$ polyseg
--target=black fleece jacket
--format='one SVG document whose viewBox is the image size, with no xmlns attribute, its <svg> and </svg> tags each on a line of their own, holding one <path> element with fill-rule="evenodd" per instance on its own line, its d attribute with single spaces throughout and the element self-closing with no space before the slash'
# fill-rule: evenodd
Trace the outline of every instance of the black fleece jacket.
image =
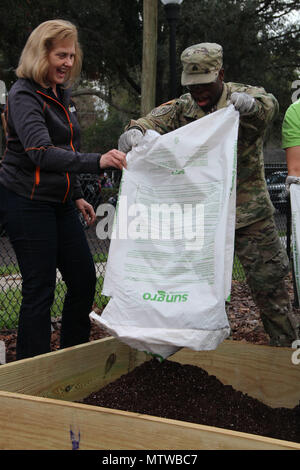
<svg viewBox="0 0 300 470">
<path fill-rule="evenodd" d="M 82 197 L 77 175 L 81 173 L 100 173 L 100 153 L 80 153 L 80 131 L 74 105 L 71 100 L 71 89 L 59 88 L 60 100 L 55 96 L 51 89 L 43 88 L 33 81 L 26 79 L 18 79 L 9 92 L 6 110 L 7 130 L 7 144 L 0 170 L 0 184 L 22 196 L 38 200 L 52 202 L 61 202 Z"/>
</svg>

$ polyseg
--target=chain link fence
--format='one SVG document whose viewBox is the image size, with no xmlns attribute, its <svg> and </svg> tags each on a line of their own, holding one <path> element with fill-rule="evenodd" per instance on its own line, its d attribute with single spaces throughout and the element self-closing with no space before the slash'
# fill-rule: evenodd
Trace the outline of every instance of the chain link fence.
<svg viewBox="0 0 300 470">
<path fill-rule="evenodd" d="M 18 316 L 22 298 L 21 289 L 21 278 L 14 252 L 3 227 L 0 226 L 0 330 L 17 328 Z M 275 220 L 280 238 L 285 248 L 289 249 L 289 212 L 289 205 L 287 201 L 284 184 L 286 173 L 286 166 L 279 163 L 265 164 L 265 173 L 271 198 L 276 209 Z M 92 227 L 86 228 L 82 219 L 88 243 L 94 259 L 97 275 L 95 302 L 100 308 L 106 304 L 108 299 L 101 294 L 109 246 L 109 239 L 104 240 L 98 239 L 96 232 L 97 221 Z M 85 198 L 96 209 L 99 204 L 107 202 L 115 205 L 117 199 L 118 185 L 120 177 L 120 172 L 115 172 L 111 175 L 113 183 L 113 188 L 105 188 L 101 187 L 100 177 L 93 175 L 81 175 L 81 182 Z M 58 270 L 55 297 L 51 313 L 53 317 L 60 317 L 65 295 L 65 285 Z M 233 279 L 239 281 L 245 281 L 244 271 L 239 261 L 235 256 L 233 270 Z"/>
<path fill-rule="evenodd" d="M 0 330 L 16 328 L 18 323 L 18 317 L 22 299 L 21 288 L 22 281 L 14 251 L 11 245 L 4 228 L 0 226 Z M 101 294 L 106 262 L 109 248 L 109 239 L 102 240 L 97 237 L 96 231 L 96 227 L 99 217 L 93 226 L 88 227 L 79 213 L 78 215 L 85 230 L 86 237 L 95 263 L 97 275 L 97 280 L 95 302 L 98 306 L 105 305 L 108 299 Z M 97 175 L 81 175 L 81 184 L 85 198 L 96 210 L 99 204 L 108 202 L 115 205 L 117 199 L 119 175 L 114 172 L 113 177 L 115 186 L 110 188 L 102 188 L 103 183 Z M 55 297 L 51 313 L 52 317 L 59 317 L 61 314 L 66 290 L 65 285 L 58 270 L 57 271 L 57 277 Z"/>
</svg>

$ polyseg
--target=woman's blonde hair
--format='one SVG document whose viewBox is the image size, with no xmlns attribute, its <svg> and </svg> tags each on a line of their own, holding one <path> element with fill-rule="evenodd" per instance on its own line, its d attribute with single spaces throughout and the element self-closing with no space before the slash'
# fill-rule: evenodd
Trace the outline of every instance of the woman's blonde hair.
<svg viewBox="0 0 300 470">
<path fill-rule="evenodd" d="M 69 39 L 74 41 L 75 49 L 75 54 L 74 63 L 67 77 L 68 84 L 72 85 L 81 72 L 82 60 L 82 51 L 78 39 L 78 35 L 77 28 L 71 23 L 66 20 L 50 20 L 42 23 L 32 31 L 27 41 L 20 57 L 19 64 L 16 70 L 16 75 L 20 78 L 28 78 L 33 80 L 46 88 L 50 85 L 47 82 L 47 76 L 49 67 L 48 58 L 49 53 L 53 48 L 57 42 Z"/>
</svg>

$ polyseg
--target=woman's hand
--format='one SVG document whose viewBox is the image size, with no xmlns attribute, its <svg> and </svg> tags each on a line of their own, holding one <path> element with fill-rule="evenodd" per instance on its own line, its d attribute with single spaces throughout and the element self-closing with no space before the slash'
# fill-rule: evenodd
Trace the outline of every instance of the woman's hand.
<svg viewBox="0 0 300 470">
<path fill-rule="evenodd" d="M 122 170 L 122 169 L 127 167 L 126 158 L 126 154 L 118 150 L 114 149 L 113 149 L 108 152 L 102 155 L 100 159 L 100 168 L 114 167 L 119 169 Z"/>
<path fill-rule="evenodd" d="M 95 212 L 91 204 L 90 204 L 82 198 L 76 200 L 75 203 L 78 209 L 82 214 L 86 223 L 90 226 L 91 225 L 95 222 L 96 216 Z"/>
</svg>

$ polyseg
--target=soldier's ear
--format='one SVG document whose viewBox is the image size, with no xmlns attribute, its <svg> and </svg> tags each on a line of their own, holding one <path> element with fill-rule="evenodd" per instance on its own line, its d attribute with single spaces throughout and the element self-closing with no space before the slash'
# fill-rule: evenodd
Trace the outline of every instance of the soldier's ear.
<svg viewBox="0 0 300 470">
<path fill-rule="evenodd" d="M 221 68 L 219 72 L 218 78 L 222 81 L 224 80 L 224 68 Z"/>
</svg>

